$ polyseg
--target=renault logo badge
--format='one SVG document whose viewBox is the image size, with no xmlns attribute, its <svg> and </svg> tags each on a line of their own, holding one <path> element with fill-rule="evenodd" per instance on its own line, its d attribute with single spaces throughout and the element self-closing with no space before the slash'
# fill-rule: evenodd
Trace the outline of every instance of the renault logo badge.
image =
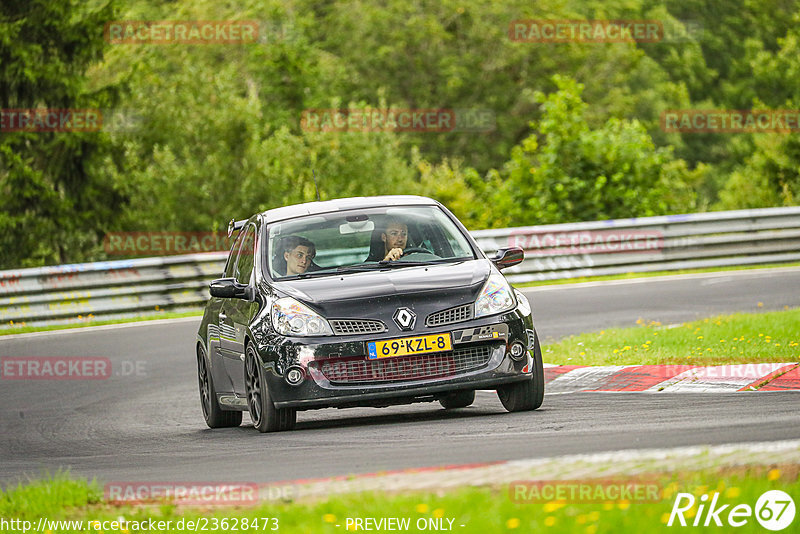
<svg viewBox="0 0 800 534">
<path fill-rule="evenodd" d="M 392 318 L 401 330 L 412 330 L 414 327 L 416 319 L 416 314 L 408 308 L 403 307 L 397 309 Z"/>
</svg>

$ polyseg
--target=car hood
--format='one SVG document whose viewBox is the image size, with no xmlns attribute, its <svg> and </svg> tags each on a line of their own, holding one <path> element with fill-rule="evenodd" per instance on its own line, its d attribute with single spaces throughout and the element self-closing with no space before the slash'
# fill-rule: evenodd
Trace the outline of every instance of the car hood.
<svg viewBox="0 0 800 534">
<path fill-rule="evenodd" d="M 404 306 L 423 314 L 474 301 L 483 284 L 492 270 L 489 260 L 481 259 L 448 264 L 408 267 L 382 271 L 353 273 L 280 282 L 272 284 L 279 296 L 291 296 L 310 305 L 327 317 L 369 318 L 384 319 L 400 306 Z"/>
</svg>

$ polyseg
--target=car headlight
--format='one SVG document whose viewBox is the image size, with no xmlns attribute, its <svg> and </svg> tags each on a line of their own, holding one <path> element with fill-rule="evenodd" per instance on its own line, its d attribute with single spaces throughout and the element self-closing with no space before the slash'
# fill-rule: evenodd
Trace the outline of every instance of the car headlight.
<svg viewBox="0 0 800 534">
<path fill-rule="evenodd" d="M 282 335 L 301 336 L 317 336 L 334 335 L 328 322 L 321 316 L 302 303 L 290 297 L 285 297 L 274 302 L 272 306 L 272 322 L 276 331 Z"/>
<path fill-rule="evenodd" d="M 515 305 L 512 290 L 504 276 L 496 272 L 490 275 L 475 303 L 475 318 L 492 315 L 511 310 Z"/>
</svg>

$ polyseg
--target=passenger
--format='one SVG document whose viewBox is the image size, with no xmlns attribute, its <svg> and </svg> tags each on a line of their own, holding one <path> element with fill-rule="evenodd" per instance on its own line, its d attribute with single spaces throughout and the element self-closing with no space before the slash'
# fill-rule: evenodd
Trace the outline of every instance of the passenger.
<svg viewBox="0 0 800 534">
<path fill-rule="evenodd" d="M 286 276 L 292 276 L 305 273 L 311 265 L 316 254 L 316 249 L 314 243 L 307 239 L 299 236 L 289 236 L 283 240 L 283 257 L 286 263 Z"/>
</svg>

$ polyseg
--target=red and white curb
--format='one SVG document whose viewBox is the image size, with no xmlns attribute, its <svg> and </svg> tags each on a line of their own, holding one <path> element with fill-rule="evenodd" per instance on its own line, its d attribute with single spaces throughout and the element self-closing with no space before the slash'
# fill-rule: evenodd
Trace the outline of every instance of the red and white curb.
<svg viewBox="0 0 800 534">
<path fill-rule="evenodd" d="M 544 370 L 546 386 L 545 391 L 549 394 L 584 392 L 684 392 L 688 393 L 707 392 L 763 391 L 800 390 L 800 363 L 750 363 L 716 366 L 665 365 L 591 366 L 558 365 L 544 364 Z"/>
</svg>

